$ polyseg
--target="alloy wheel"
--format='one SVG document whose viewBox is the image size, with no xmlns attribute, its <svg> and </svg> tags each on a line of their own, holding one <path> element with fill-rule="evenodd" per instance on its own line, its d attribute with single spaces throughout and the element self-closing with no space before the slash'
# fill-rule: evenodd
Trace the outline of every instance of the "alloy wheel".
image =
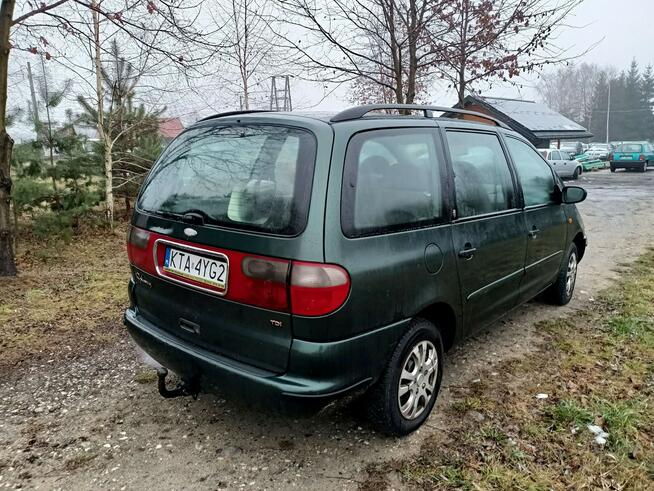
<svg viewBox="0 0 654 491">
<path fill-rule="evenodd" d="M 577 260 L 576 253 L 572 252 L 569 259 L 567 267 L 565 289 L 567 297 L 571 296 L 576 281 L 577 267 Z"/>
<path fill-rule="evenodd" d="M 435 388 L 438 372 L 438 353 L 433 343 L 427 340 L 423 340 L 416 344 L 404 360 L 399 381 L 398 394 L 398 403 L 402 416 L 409 420 L 416 419 L 426 410 L 435 394 Z"/>
</svg>

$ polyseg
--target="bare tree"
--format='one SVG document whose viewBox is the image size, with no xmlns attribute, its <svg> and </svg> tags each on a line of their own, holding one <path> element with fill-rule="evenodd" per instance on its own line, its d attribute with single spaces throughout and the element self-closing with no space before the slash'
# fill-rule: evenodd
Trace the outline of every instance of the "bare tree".
<svg viewBox="0 0 654 491">
<path fill-rule="evenodd" d="M 549 106 L 567 117 L 589 128 L 592 124 L 593 98 L 593 93 L 601 74 L 608 74 L 607 70 L 595 64 L 583 63 L 578 65 L 570 64 L 551 72 L 546 72 L 541 74 L 536 87 L 542 100 Z"/>
<path fill-rule="evenodd" d="M 442 61 L 438 66 L 440 77 L 449 83 L 456 91 L 459 103 L 463 104 L 465 96 L 476 85 L 494 80 L 510 82 L 522 74 L 553 63 L 569 60 L 572 56 L 556 46 L 554 40 L 559 29 L 565 26 L 564 20 L 583 0 L 479 0 L 457 0 L 452 2 L 452 11 L 445 19 L 449 26 L 444 36 L 435 40 L 433 47 L 440 55 Z"/>
<path fill-rule="evenodd" d="M 420 87 L 424 87 L 433 67 L 441 62 L 440 53 L 434 47 L 450 28 L 445 19 L 451 14 L 450 0 L 333 0 L 317 1 L 309 0 L 278 0 L 284 11 L 285 21 L 297 35 L 283 35 L 284 43 L 296 53 L 294 61 L 307 71 L 312 79 L 327 83 L 339 84 L 353 82 L 365 91 L 373 93 L 376 99 L 387 100 L 391 94 L 395 103 L 414 103 Z"/>
<path fill-rule="evenodd" d="M 270 3 L 263 0 L 226 0 L 215 3 L 210 11 L 215 25 L 221 32 L 221 42 L 224 47 L 217 56 L 221 67 L 219 73 L 224 82 L 225 89 L 232 92 L 240 98 L 242 108 L 249 111 L 252 101 L 252 86 L 261 81 L 275 70 L 279 70 L 280 58 L 277 47 L 272 40 L 274 36 L 268 24 L 269 20 L 273 15 Z"/>
<path fill-rule="evenodd" d="M 99 80 L 96 76 L 96 93 L 97 101 L 90 100 L 80 95 L 77 99 L 83 110 L 80 119 L 83 123 L 96 126 L 102 147 L 102 157 L 105 174 L 105 192 L 111 197 L 106 200 L 113 203 L 116 188 L 124 189 L 142 178 L 151 166 L 153 159 L 145 157 L 137 146 L 137 141 L 157 131 L 161 111 L 146 111 L 143 105 L 135 108 L 134 101 L 137 87 L 144 72 L 124 58 L 116 39 L 112 39 L 110 43 L 111 58 L 96 66 L 96 73 L 100 73 Z M 126 209 L 130 209 L 130 196 L 124 192 Z"/>
<path fill-rule="evenodd" d="M 49 61 L 52 57 L 52 47 L 48 37 L 52 35 L 62 35 L 87 41 L 94 47 L 96 72 L 102 52 L 99 25 L 105 21 L 113 30 L 112 35 L 120 34 L 126 40 L 141 47 L 161 59 L 166 60 L 183 70 L 202 65 L 206 60 L 206 48 L 212 47 L 207 36 L 212 33 L 201 32 L 193 27 L 193 19 L 184 19 L 184 12 L 195 12 L 200 3 L 191 5 L 181 0 L 130 2 L 114 0 L 54 0 L 50 3 L 25 2 L 21 7 L 21 11 L 15 16 L 16 0 L 3 0 L 0 9 L 0 276 L 16 274 L 9 216 L 9 207 L 11 196 L 10 160 L 13 143 L 6 130 L 7 119 L 8 64 L 11 51 L 17 49 L 43 55 Z M 113 220 L 113 199 L 108 193 L 107 218 L 110 224 Z M 102 89 L 96 84 L 99 107 L 103 101 Z M 89 23 L 88 12 L 93 19 Z M 89 24 L 92 28 L 89 36 Z"/>
</svg>

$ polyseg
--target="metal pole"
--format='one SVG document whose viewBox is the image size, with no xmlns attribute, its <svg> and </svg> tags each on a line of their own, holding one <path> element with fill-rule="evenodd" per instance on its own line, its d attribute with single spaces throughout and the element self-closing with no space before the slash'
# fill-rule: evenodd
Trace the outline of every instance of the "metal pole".
<svg viewBox="0 0 654 491">
<path fill-rule="evenodd" d="M 610 141 L 609 134 L 610 113 L 611 97 L 611 81 L 609 77 L 608 86 L 608 99 L 607 108 L 606 129 L 606 144 L 608 145 Z"/>
</svg>

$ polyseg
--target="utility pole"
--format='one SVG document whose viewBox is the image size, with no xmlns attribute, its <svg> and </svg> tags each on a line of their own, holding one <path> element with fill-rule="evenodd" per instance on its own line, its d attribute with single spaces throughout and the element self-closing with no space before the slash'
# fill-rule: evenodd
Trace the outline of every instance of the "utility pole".
<svg viewBox="0 0 654 491">
<path fill-rule="evenodd" d="M 608 95 L 607 108 L 606 129 L 606 144 L 608 145 L 610 141 L 609 134 L 610 113 L 611 101 L 611 81 L 609 77 L 608 86 Z"/>
<path fill-rule="evenodd" d="M 31 113 L 34 126 L 35 132 L 38 133 L 40 125 L 38 110 L 38 106 L 36 96 L 34 85 L 33 76 L 30 62 L 27 63 L 28 79 L 30 88 L 31 98 Z"/>
<path fill-rule="evenodd" d="M 288 112 L 293 110 L 292 107 L 290 80 L 291 75 L 276 75 L 271 77 L 270 109 L 271 110 Z M 283 88 L 279 89 L 277 87 L 277 80 L 282 81 L 283 79 Z"/>
<path fill-rule="evenodd" d="M 54 143 L 52 127 L 52 122 L 50 112 L 50 98 L 47 73 L 44 61 L 44 57 L 41 57 L 43 80 L 43 86 L 47 121 L 47 144 L 49 151 L 49 155 L 50 165 L 53 171 L 52 176 L 52 183 L 54 192 L 57 193 L 56 173 L 54 171 L 55 167 L 54 156 Z"/>
</svg>

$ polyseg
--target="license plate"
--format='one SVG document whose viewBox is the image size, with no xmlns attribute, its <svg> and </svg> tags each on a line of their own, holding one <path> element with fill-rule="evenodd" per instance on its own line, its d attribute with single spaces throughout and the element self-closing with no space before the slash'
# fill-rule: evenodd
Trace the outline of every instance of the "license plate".
<svg viewBox="0 0 654 491">
<path fill-rule="evenodd" d="M 621 156 L 621 159 L 624 160 L 632 160 L 633 158 L 633 157 L 628 155 L 625 155 Z"/>
<path fill-rule="evenodd" d="M 164 259 L 163 270 L 173 274 L 196 282 L 214 287 L 222 290 L 226 290 L 226 283 L 228 275 L 228 264 L 224 261 L 218 259 L 197 254 L 185 250 L 181 250 L 171 247 L 166 247 Z"/>
</svg>

